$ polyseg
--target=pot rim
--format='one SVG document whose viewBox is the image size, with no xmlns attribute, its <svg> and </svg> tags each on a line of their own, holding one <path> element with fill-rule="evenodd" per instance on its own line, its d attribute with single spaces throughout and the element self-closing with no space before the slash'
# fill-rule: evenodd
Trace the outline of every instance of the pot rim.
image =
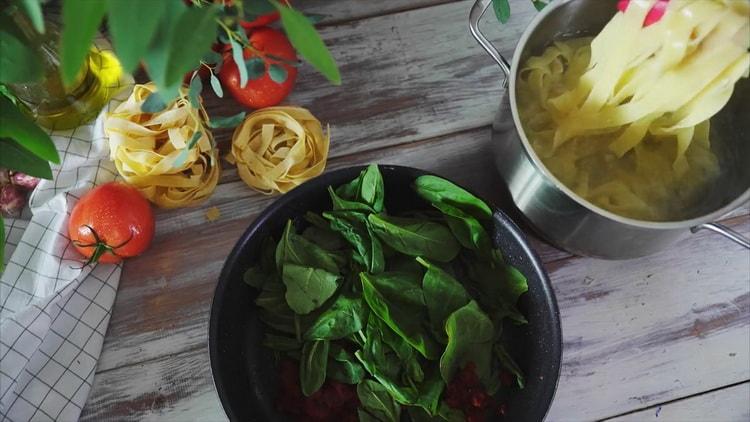
<svg viewBox="0 0 750 422">
<path fill-rule="evenodd" d="M 531 146 L 521 124 L 517 109 L 516 92 L 516 81 L 520 58 L 528 40 L 541 21 L 559 7 L 577 0 L 558 0 L 549 4 L 531 20 L 522 34 L 516 46 L 511 63 L 511 71 L 509 75 L 509 95 L 511 110 L 516 132 L 520 138 L 525 154 L 536 170 L 542 173 L 548 181 L 570 198 L 586 209 L 599 215 L 619 223 L 641 228 L 667 230 L 689 228 L 715 220 L 739 207 L 744 203 L 750 201 L 750 187 L 729 203 L 709 213 L 691 219 L 667 221 L 660 221 L 640 220 L 622 216 L 595 205 L 582 197 L 566 186 L 548 170 Z"/>
</svg>

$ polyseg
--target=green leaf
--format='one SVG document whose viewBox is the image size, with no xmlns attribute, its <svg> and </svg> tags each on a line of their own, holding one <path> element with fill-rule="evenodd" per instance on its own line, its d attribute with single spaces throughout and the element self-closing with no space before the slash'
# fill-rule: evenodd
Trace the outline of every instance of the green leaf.
<svg viewBox="0 0 750 422">
<path fill-rule="evenodd" d="M 264 335 L 263 346 L 275 351 L 284 352 L 290 352 L 300 350 L 302 347 L 302 343 L 299 342 L 294 338 L 282 335 L 278 335 L 267 333 Z"/>
<path fill-rule="evenodd" d="M 209 72 L 210 76 L 210 83 L 213 90 L 217 97 L 222 98 L 223 98 L 223 90 L 219 80 L 213 72 Z M 244 118 L 244 112 L 242 112 L 242 118 Z"/>
<path fill-rule="evenodd" d="M 14 0 L 20 9 L 21 8 L 32 23 L 35 30 L 41 34 L 45 33 L 45 28 L 43 15 L 40 0 Z M 5 49 L 1 51 L 5 53 Z"/>
<path fill-rule="evenodd" d="M 43 74 L 42 60 L 36 48 L 29 47 L 29 43 L 13 22 L 4 14 L 0 14 L 0 52 L 0 82 L 5 83 L 15 83 L 32 81 L 40 79 Z"/>
<path fill-rule="evenodd" d="M 481 310 L 476 302 L 472 300 L 466 305 L 452 313 L 445 322 L 445 331 L 448 337 L 448 343 L 444 352 L 440 359 L 440 372 L 443 380 L 448 384 L 452 379 L 454 374 L 468 363 L 473 362 L 476 368 L 476 373 L 483 382 L 489 379 L 491 371 L 491 363 L 493 342 L 495 334 L 492 322 L 486 314 Z"/>
<path fill-rule="evenodd" d="M 304 343 L 300 365 L 300 383 L 302 391 L 305 396 L 310 396 L 320 388 L 325 383 L 329 348 L 329 342 L 325 340 L 321 341 L 312 341 Z"/>
<path fill-rule="evenodd" d="M 377 420 L 384 422 L 399 422 L 401 417 L 401 406 L 393 400 L 393 398 L 385 387 L 381 384 L 370 379 L 366 379 L 357 386 L 357 392 L 361 405 L 365 412 Z"/>
<path fill-rule="evenodd" d="M 391 272 L 372 275 L 365 273 L 360 274 L 364 297 L 371 310 L 387 325 L 427 359 L 433 360 L 439 356 L 438 346 L 422 325 L 422 320 L 426 319 L 426 310 L 419 277 L 409 273 L 395 273 Z"/>
<path fill-rule="evenodd" d="M 486 309 L 493 313 L 493 320 L 498 322 L 503 318 L 507 317 L 516 322 L 522 324 L 527 322 L 516 306 L 517 302 L 521 295 L 528 290 L 527 280 L 522 273 L 512 266 L 479 259 L 468 259 L 467 264 L 469 277 L 475 284 L 480 294 L 480 301 Z"/>
<path fill-rule="evenodd" d="M 24 148 L 33 154 L 44 160 L 50 161 L 54 163 L 59 163 L 60 159 L 54 143 L 48 134 L 44 131 L 29 117 L 18 109 L 9 99 L 4 96 L 0 96 L 0 138 L 4 137 L 13 139 Z"/>
<path fill-rule="evenodd" d="M 203 56 L 201 60 L 202 62 L 210 65 L 213 64 L 217 64 L 222 62 L 222 56 L 217 52 L 212 50 L 208 50 Z"/>
<path fill-rule="evenodd" d="M 332 206 L 334 211 L 355 211 L 365 213 L 370 213 L 374 212 L 373 208 L 369 205 L 363 202 L 355 200 L 348 200 L 343 198 L 339 196 L 333 188 L 329 185 L 328 190 L 332 202 Z"/>
<path fill-rule="evenodd" d="M 310 226 L 305 229 L 302 235 L 303 237 L 319 246 L 329 252 L 338 251 L 344 247 L 345 243 L 339 234 L 331 230 L 327 224 L 324 228 L 322 228 L 315 226 Z"/>
<path fill-rule="evenodd" d="M 146 65 L 147 71 L 150 77 L 156 84 L 162 97 L 167 101 L 176 97 L 182 84 L 182 77 L 177 81 L 167 82 L 167 70 L 169 63 L 169 59 L 173 46 L 171 45 L 175 33 L 179 33 L 178 23 L 183 14 L 187 12 L 187 7 L 181 1 L 165 1 L 165 10 L 157 28 L 157 33 L 153 38 L 143 58 Z M 184 44 L 178 44 L 175 48 L 184 48 Z"/>
<path fill-rule="evenodd" d="M 248 15 L 254 15 L 256 16 L 260 15 L 267 14 L 274 11 L 273 5 L 267 0 L 242 0 L 244 12 Z"/>
<path fill-rule="evenodd" d="M 284 264 L 289 263 L 303 266 L 319 268 L 331 273 L 340 274 L 339 263 L 329 252 L 299 235 L 294 230 L 293 222 L 289 220 L 286 225 L 285 230 L 281 239 L 277 246 L 275 255 L 277 268 L 281 269 Z"/>
<path fill-rule="evenodd" d="M 258 57 L 253 57 L 244 61 L 247 72 L 248 79 L 252 80 L 256 80 L 260 78 L 264 75 L 266 71 L 266 67 L 265 62 L 262 58 Z"/>
<path fill-rule="evenodd" d="M 181 83 L 185 73 L 197 67 L 204 54 L 210 50 L 216 36 L 216 25 L 215 18 L 219 7 L 213 4 L 209 6 L 188 8 L 179 18 L 171 35 L 169 55 L 164 81 L 167 86 L 177 83 Z"/>
<path fill-rule="evenodd" d="M 291 43 L 300 55 L 306 59 L 309 63 L 335 85 L 341 85 L 341 77 L 335 61 L 314 27 L 303 13 L 289 7 L 282 5 L 276 1 L 270 0 L 271 4 L 280 12 L 281 20 L 282 24 Z"/>
<path fill-rule="evenodd" d="M 273 278 L 273 275 L 268 274 L 259 267 L 261 266 L 253 266 L 248 269 L 243 275 L 243 280 L 246 284 L 250 286 L 258 289 L 262 289 L 264 284 L 269 281 L 269 278 Z"/>
<path fill-rule="evenodd" d="M 49 163 L 45 160 L 39 157 L 23 147 L 15 141 L 9 138 L 0 138 L 0 167 L 11 170 L 20 171 L 29 175 L 51 180 L 52 174 Z"/>
<path fill-rule="evenodd" d="M 244 111 L 231 116 L 219 117 L 211 117 L 209 122 L 210 128 L 231 128 L 235 127 L 241 123 L 245 119 L 246 113 Z"/>
<path fill-rule="evenodd" d="M 546 1 L 538 0 L 532 0 L 532 3 L 537 10 L 537 11 L 541 11 L 548 3 L 544 2 Z"/>
<path fill-rule="evenodd" d="M 415 181 L 413 188 L 420 197 L 433 204 L 443 203 L 459 209 L 480 220 L 488 220 L 492 218 L 492 210 L 485 202 L 468 192 L 462 188 L 447 180 L 436 176 L 428 175 L 418 177 Z"/>
<path fill-rule="evenodd" d="M 283 265 L 282 274 L 282 279 L 287 289 L 285 297 L 288 304 L 295 313 L 303 315 L 311 312 L 319 307 L 334 294 L 338 286 L 339 275 L 331 273 L 319 268 L 307 267 L 288 263 Z"/>
<path fill-rule="evenodd" d="M 109 12 L 107 18 L 108 26 L 118 58 L 126 72 L 132 72 L 137 66 L 146 53 L 156 33 L 161 19 L 166 10 L 167 1 L 139 0 L 108 0 L 108 6 Z"/>
<path fill-rule="evenodd" d="M 277 64 L 271 64 L 269 68 L 269 75 L 271 79 L 275 82 L 280 84 L 286 82 L 288 75 L 287 69 L 282 66 Z"/>
<path fill-rule="evenodd" d="M 510 16 L 510 6 L 507 0 L 492 0 L 493 9 L 496 17 L 499 22 L 503 24 L 507 22 Z"/>
<path fill-rule="evenodd" d="M 165 109 L 167 105 L 159 92 L 152 92 L 141 105 L 141 111 L 145 113 L 156 113 L 161 111 Z"/>
<path fill-rule="evenodd" d="M 499 344 L 495 344 L 494 352 L 503 367 L 510 372 L 515 375 L 517 384 L 520 389 L 523 389 L 525 386 L 525 378 L 523 373 L 521 369 L 515 361 L 510 355 L 507 351 L 503 345 L 498 343 Z"/>
<path fill-rule="evenodd" d="M 357 384 L 362 381 L 366 374 L 364 367 L 359 363 L 354 355 L 335 343 L 331 343 L 329 351 L 329 359 L 327 369 L 327 377 L 347 384 Z"/>
<path fill-rule="evenodd" d="M 458 281 L 449 274 L 440 268 L 421 258 L 417 258 L 417 261 L 427 269 L 422 281 L 422 285 L 425 301 L 432 326 L 442 331 L 446 320 L 448 316 L 458 309 L 466 305 L 471 299 L 466 290 Z"/>
<path fill-rule="evenodd" d="M 382 245 L 370 227 L 364 214 L 362 213 L 350 211 L 323 212 L 323 217 L 329 220 L 331 229 L 338 233 L 354 247 L 356 253 L 354 254 L 353 259 L 367 268 L 370 273 L 376 274 L 383 271 L 385 267 L 385 260 Z"/>
<path fill-rule="evenodd" d="M 247 66 L 243 66 L 244 60 L 242 47 L 234 38 L 230 38 L 230 42 L 232 53 L 232 57 L 235 64 L 238 68 L 240 79 L 240 87 L 243 88 L 246 86 L 248 79 L 248 75 Z"/>
<path fill-rule="evenodd" d="M 384 200 L 385 192 L 383 179 L 378 167 L 376 164 L 370 164 L 352 181 L 336 188 L 335 192 L 342 200 L 357 202 L 368 206 L 366 207 L 355 207 L 352 209 L 359 209 L 378 213 L 383 211 L 384 207 Z M 337 210 L 335 201 L 333 210 Z"/>
<path fill-rule="evenodd" d="M 322 313 L 306 333 L 304 337 L 308 340 L 335 340 L 344 338 L 363 329 L 366 315 L 366 310 L 363 301 L 361 297 L 355 298 L 344 294 L 340 294 L 331 307 Z"/>
<path fill-rule="evenodd" d="M 443 213 L 446 221 L 453 234 L 463 247 L 474 250 L 481 254 L 489 254 L 492 244 L 489 235 L 481 224 L 477 219 L 461 210 L 449 204 L 440 202 L 432 204 Z"/>
<path fill-rule="evenodd" d="M 64 0 L 62 10 L 62 18 L 63 24 L 61 38 L 60 56 L 61 62 L 61 75 L 63 82 L 67 85 L 73 83 L 85 60 L 91 47 L 93 38 L 106 11 L 108 2 L 100 0 Z"/>
<path fill-rule="evenodd" d="M 190 81 L 188 93 L 188 98 L 191 105 L 196 109 L 200 108 L 200 95 L 203 88 L 202 81 L 196 70 L 193 74 Z"/>
<path fill-rule="evenodd" d="M 414 219 L 381 216 L 374 214 L 369 214 L 368 219 L 373 231 L 381 241 L 397 251 L 406 255 L 417 257 L 421 256 L 441 262 L 448 262 L 454 259 L 460 250 L 460 246 L 456 241 L 451 232 L 447 227 L 438 223 Z"/>
</svg>

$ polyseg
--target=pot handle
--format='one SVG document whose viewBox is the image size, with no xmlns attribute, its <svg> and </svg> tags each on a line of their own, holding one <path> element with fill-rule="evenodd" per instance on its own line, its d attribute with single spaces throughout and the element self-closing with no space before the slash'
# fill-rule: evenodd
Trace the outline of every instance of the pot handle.
<svg viewBox="0 0 750 422">
<path fill-rule="evenodd" d="M 709 230 L 717 233 L 731 240 L 748 249 L 750 249 L 750 239 L 746 238 L 741 234 L 734 230 L 724 225 L 717 223 L 710 222 L 698 225 L 691 228 L 691 232 L 694 233 L 701 230 Z"/>
<path fill-rule="evenodd" d="M 503 86 L 507 87 L 508 81 L 510 74 L 510 66 L 507 61 L 502 55 L 482 33 L 479 29 L 479 22 L 486 11 L 492 4 L 492 0 L 476 0 L 470 11 L 469 20 L 469 26 L 471 34 L 476 40 L 498 64 L 506 76 Z"/>
</svg>

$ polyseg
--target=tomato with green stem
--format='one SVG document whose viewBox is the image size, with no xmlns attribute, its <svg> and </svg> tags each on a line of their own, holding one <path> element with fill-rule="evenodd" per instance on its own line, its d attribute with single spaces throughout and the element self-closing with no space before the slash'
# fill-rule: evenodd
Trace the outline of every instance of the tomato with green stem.
<svg viewBox="0 0 750 422">
<path fill-rule="evenodd" d="M 149 247 L 154 235 L 154 217 L 150 204 L 136 189 L 121 183 L 111 182 L 96 187 L 81 197 L 71 213 L 68 225 L 68 233 L 73 244 L 78 251 L 87 258 L 86 265 L 98 262 L 107 263 L 117 263 L 123 259 L 139 255 Z"/>
</svg>

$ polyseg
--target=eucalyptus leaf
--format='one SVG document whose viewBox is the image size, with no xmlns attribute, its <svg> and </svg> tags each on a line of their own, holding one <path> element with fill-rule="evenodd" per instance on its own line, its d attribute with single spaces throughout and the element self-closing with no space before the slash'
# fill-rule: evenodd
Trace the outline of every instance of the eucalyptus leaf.
<svg viewBox="0 0 750 422">
<path fill-rule="evenodd" d="M 242 0 L 244 10 L 246 14 L 258 16 L 259 15 L 267 14 L 274 11 L 274 6 L 267 0 Z"/>
<path fill-rule="evenodd" d="M 241 123 L 245 119 L 246 113 L 244 111 L 231 116 L 219 117 L 211 117 L 209 122 L 210 128 L 231 128 L 235 127 Z"/>
<path fill-rule="evenodd" d="M 508 0 L 492 0 L 493 9 L 496 17 L 499 22 L 503 24 L 507 22 L 510 16 L 511 11 L 510 10 L 510 6 Z"/>
<path fill-rule="evenodd" d="M 167 105 L 159 92 L 152 92 L 141 105 L 141 111 L 145 113 L 156 113 L 161 111 L 165 109 Z"/>
<path fill-rule="evenodd" d="M 441 262 L 448 262 L 454 259 L 460 250 L 460 246 L 448 228 L 438 223 L 414 219 L 381 216 L 374 214 L 370 214 L 367 218 L 373 231 L 381 241 L 397 251 L 410 256 L 421 256 Z"/>
<path fill-rule="evenodd" d="M 540 0 L 532 0 L 532 2 L 537 11 L 541 11 L 548 3 L 544 1 Z"/>
<path fill-rule="evenodd" d="M 222 60 L 222 55 L 217 52 L 212 50 L 208 50 L 203 56 L 201 60 L 203 63 L 211 65 L 220 63 Z"/>
<path fill-rule="evenodd" d="M 311 312 L 319 307 L 329 298 L 333 295 L 338 287 L 339 276 L 319 268 L 307 267 L 288 263 L 283 265 L 282 275 L 282 279 L 287 289 L 285 297 L 288 304 L 295 313 L 303 315 Z"/>
<path fill-rule="evenodd" d="M 210 76 L 210 83 L 213 90 L 217 97 L 222 98 L 223 96 L 223 90 L 219 80 L 213 72 L 209 72 Z M 242 115 L 244 119 L 244 111 Z"/>
<path fill-rule="evenodd" d="M 167 9 L 165 1 L 141 0 L 107 0 L 109 12 L 107 18 L 108 27 L 118 59 L 126 72 L 132 72 L 146 53 L 152 40 L 157 32 L 158 26 L 163 15 Z"/>
<path fill-rule="evenodd" d="M 183 44 L 172 45 L 174 34 L 180 32 L 178 24 L 181 18 L 187 11 L 187 7 L 183 2 L 177 1 L 165 1 L 164 4 L 165 9 L 157 27 L 156 32 L 143 58 L 147 72 L 156 85 L 163 99 L 168 101 L 176 97 L 183 82 L 181 74 L 179 80 L 168 80 L 168 67 L 172 48 L 182 48 Z"/>
<path fill-rule="evenodd" d="M 218 10 L 218 5 L 212 5 L 188 8 L 178 19 L 170 40 L 170 48 L 164 81 L 167 86 L 177 83 L 181 83 L 185 73 L 198 66 L 203 55 L 210 50 L 215 38 L 215 20 Z"/>
<path fill-rule="evenodd" d="M 12 139 L 8 138 L 0 138 L 0 167 L 11 170 L 20 171 L 32 176 L 52 180 L 52 173 L 48 161 L 40 158 L 35 154 L 28 150 Z"/>
<path fill-rule="evenodd" d="M 271 64 L 268 71 L 270 78 L 275 82 L 280 84 L 285 82 L 287 80 L 288 74 L 287 70 L 283 66 L 276 64 Z"/>
<path fill-rule="evenodd" d="M 291 43 L 300 55 L 331 82 L 336 85 L 341 85 L 341 77 L 337 66 L 331 54 L 315 29 L 306 16 L 301 12 L 287 6 L 285 6 L 274 0 L 270 0 L 270 3 L 279 11 L 282 24 Z"/>
<path fill-rule="evenodd" d="M 244 59 L 242 46 L 238 42 L 232 38 L 229 39 L 231 45 L 232 57 L 235 64 L 237 66 L 240 79 L 240 87 L 243 88 L 247 85 L 248 75 L 247 66 L 242 65 L 245 63 Z"/>
<path fill-rule="evenodd" d="M 33 81 L 41 79 L 43 72 L 42 59 L 37 48 L 30 48 L 28 39 L 17 26 L 10 17 L 3 13 L 0 13 L 0 56 L 0 83 L 16 83 Z"/>
<path fill-rule="evenodd" d="M 309 341 L 304 344 L 300 364 L 300 383 L 302 391 L 305 396 L 310 396 L 322 386 L 326 378 L 327 362 L 330 343 L 325 340 L 321 341 Z"/>
<path fill-rule="evenodd" d="M 107 9 L 108 2 L 99 0 L 95 1 L 87 0 L 64 0 L 62 8 L 62 28 L 60 54 L 61 65 L 60 69 L 63 82 L 67 85 L 73 83 L 89 53 L 94 36 Z"/>
<path fill-rule="evenodd" d="M 252 80 L 256 80 L 262 77 L 266 72 L 266 64 L 264 60 L 260 57 L 253 57 L 244 61 L 247 72 L 248 79 Z"/>
<path fill-rule="evenodd" d="M 196 70 L 192 76 L 190 82 L 188 92 L 188 98 L 190 103 L 194 108 L 199 109 L 201 105 L 200 102 L 200 94 L 203 88 L 202 81 Z"/>
</svg>

